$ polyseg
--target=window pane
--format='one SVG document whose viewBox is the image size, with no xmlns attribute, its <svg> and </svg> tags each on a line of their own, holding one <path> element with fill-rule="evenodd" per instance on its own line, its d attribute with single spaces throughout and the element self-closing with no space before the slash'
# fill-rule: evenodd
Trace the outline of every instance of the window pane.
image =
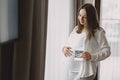
<svg viewBox="0 0 120 80">
<path fill-rule="evenodd" d="M 120 28 L 120 13 L 119 15 L 120 8 L 120 4 L 119 6 L 120 0 L 114 0 L 116 1 L 110 0 L 101 0 L 101 26 L 105 29 L 107 38 L 108 38 L 109 43 L 111 47 L 111 56 L 107 59 L 103 61 L 101 61 L 100 66 L 100 73 L 99 80 L 120 80 L 120 75 L 119 77 L 120 71 L 120 53 L 119 55 L 120 49 L 119 50 L 120 44 L 120 30 L 119 32 Z"/>
<path fill-rule="evenodd" d="M 0 44 L 13 40 L 18 38 L 18 0 L 0 0 Z"/>
</svg>

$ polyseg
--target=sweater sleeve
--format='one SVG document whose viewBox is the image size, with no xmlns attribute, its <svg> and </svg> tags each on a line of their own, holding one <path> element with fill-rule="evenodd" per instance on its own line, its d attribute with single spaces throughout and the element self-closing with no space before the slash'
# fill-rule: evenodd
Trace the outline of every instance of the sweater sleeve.
<svg viewBox="0 0 120 80">
<path fill-rule="evenodd" d="M 100 48 L 101 49 L 97 52 L 91 55 L 91 61 L 95 62 L 96 61 L 100 61 L 105 59 L 110 56 L 111 53 L 109 44 L 108 43 L 107 39 L 105 35 L 105 31 L 104 30 L 100 30 L 100 32 L 99 30 L 97 34 L 98 36 L 96 38 L 97 41 Z"/>
</svg>

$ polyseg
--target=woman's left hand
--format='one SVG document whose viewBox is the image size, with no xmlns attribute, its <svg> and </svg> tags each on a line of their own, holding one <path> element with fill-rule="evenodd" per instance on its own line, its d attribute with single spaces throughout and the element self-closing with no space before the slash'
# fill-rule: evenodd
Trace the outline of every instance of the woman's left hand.
<svg viewBox="0 0 120 80">
<path fill-rule="evenodd" d="M 90 60 L 91 58 L 91 56 L 89 52 L 83 52 L 82 57 L 83 58 L 87 60 Z"/>
</svg>

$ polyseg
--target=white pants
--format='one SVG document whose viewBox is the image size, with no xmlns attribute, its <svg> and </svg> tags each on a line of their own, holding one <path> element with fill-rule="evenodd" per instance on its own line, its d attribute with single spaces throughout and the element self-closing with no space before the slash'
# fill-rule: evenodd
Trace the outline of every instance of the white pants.
<svg viewBox="0 0 120 80">
<path fill-rule="evenodd" d="M 69 73 L 69 77 L 68 80 L 94 80 L 94 76 L 93 75 L 85 78 L 75 79 L 75 77 L 79 74 L 76 72 L 71 72 L 73 73 Z"/>
<path fill-rule="evenodd" d="M 68 59 L 67 68 L 67 77 L 68 79 L 67 80 L 93 80 L 94 78 L 94 76 L 90 76 L 85 78 L 79 79 L 77 77 L 79 73 L 81 65 L 83 65 L 83 62 L 82 61 L 78 61 L 74 60 L 74 56 L 73 56 Z M 78 79 L 76 79 L 76 78 L 77 78 Z"/>
<path fill-rule="evenodd" d="M 79 79 L 77 80 L 94 80 L 94 76 L 93 75 L 85 78 Z"/>
</svg>

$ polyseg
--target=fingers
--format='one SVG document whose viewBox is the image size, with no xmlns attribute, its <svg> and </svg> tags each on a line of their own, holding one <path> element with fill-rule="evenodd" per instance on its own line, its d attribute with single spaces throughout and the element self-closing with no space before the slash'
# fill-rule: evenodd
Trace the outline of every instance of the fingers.
<svg viewBox="0 0 120 80">
<path fill-rule="evenodd" d="M 67 49 L 64 54 L 66 57 L 70 57 L 72 55 L 72 51 L 68 49 Z"/>
<path fill-rule="evenodd" d="M 69 50 L 72 48 L 68 46 L 66 47 L 64 47 L 63 52 L 65 56 L 66 57 L 70 57 L 72 55 L 73 51 Z"/>
<path fill-rule="evenodd" d="M 67 49 L 65 54 L 67 58 L 68 55 L 69 57 L 72 55 L 72 51 L 69 49 Z"/>
<path fill-rule="evenodd" d="M 73 54 L 69 53 L 65 53 L 65 55 L 64 53 L 65 57 L 69 57 Z"/>
<path fill-rule="evenodd" d="M 71 47 L 67 46 L 66 48 L 69 49 L 73 49 Z"/>
<path fill-rule="evenodd" d="M 89 52 L 84 52 L 82 55 L 83 58 L 89 60 L 91 59 L 91 56 Z"/>
</svg>

